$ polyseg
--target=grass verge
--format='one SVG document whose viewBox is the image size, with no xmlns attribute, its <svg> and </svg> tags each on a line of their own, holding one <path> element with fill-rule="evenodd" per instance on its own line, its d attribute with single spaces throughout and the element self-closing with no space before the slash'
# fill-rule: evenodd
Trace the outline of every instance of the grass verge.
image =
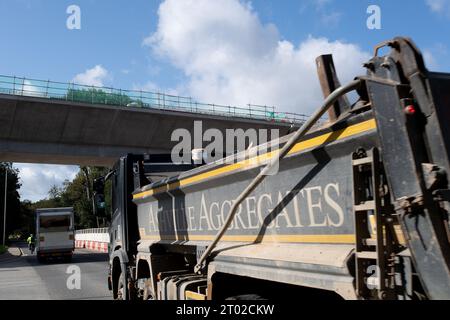
<svg viewBox="0 0 450 320">
<path fill-rule="evenodd" d="M 6 252 L 8 248 L 7 246 L 0 245 L 0 254 L 2 254 Z"/>
</svg>

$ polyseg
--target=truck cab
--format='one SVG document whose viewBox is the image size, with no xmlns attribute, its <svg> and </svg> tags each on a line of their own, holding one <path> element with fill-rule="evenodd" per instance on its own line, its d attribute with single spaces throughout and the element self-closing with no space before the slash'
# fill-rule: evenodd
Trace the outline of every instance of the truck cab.
<svg viewBox="0 0 450 320">
<path fill-rule="evenodd" d="M 108 287 L 113 293 L 114 298 L 119 298 L 125 294 L 127 290 L 125 284 L 131 275 L 132 269 L 137 252 L 137 244 L 139 240 L 139 231 L 137 217 L 137 207 L 133 200 L 133 192 L 138 188 L 193 168 L 191 164 L 173 164 L 170 154 L 148 155 L 139 155 L 129 154 L 119 159 L 108 174 L 94 182 L 94 197 L 97 208 L 105 208 L 105 201 L 109 203 L 108 212 L 103 213 L 110 216 L 110 222 L 109 232 L 110 236 L 109 253 Z"/>
</svg>

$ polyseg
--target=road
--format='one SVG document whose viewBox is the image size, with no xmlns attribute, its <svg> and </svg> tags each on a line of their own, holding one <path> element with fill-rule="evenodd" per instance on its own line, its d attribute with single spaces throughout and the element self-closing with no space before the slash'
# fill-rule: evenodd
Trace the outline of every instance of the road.
<svg viewBox="0 0 450 320">
<path fill-rule="evenodd" d="M 72 262 L 66 263 L 59 261 L 54 261 L 41 264 L 37 262 L 36 256 L 31 254 L 25 244 L 20 244 L 23 255 L 19 257 L 14 257 L 5 261 L 0 261 L 0 300 L 108 300 L 112 298 L 107 288 L 107 254 L 93 252 L 86 250 L 76 250 Z"/>
</svg>

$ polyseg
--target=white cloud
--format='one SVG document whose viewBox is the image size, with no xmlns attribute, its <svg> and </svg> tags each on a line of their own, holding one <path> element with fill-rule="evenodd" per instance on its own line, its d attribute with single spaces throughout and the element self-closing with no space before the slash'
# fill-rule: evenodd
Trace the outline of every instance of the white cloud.
<svg viewBox="0 0 450 320">
<path fill-rule="evenodd" d="M 441 69 L 443 60 L 444 61 L 448 61 L 448 49 L 446 45 L 440 42 L 438 42 L 433 45 L 429 47 L 424 49 L 422 52 L 425 61 L 426 67 L 430 70 L 437 70 Z"/>
<path fill-rule="evenodd" d="M 138 91 L 153 92 L 157 93 L 158 92 L 162 92 L 160 88 L 155 82 L 149 81 L 144 84 L 133 84 L 132 89 L 133 90 Z"/>
<path fill-rule="evenodd" d="M 24 80 L 21 90 L 20 89 L 16 89 L 17 94 L 26 96 L 37 97 L 45 97 L 45 92 L 42 92 L 42 88 L 40 88 L 32 84 L 32 82 L 28 80 Z"/>
<path fill-rule="evenodd" d="M 75 166 L 44 165 L 38 164 L 14 164 L 14 167 L 18 168 L 20 181 L 22 185 L 19 191 L 22 200 L 37 201 L 43 199 L 48 198 L 48 192 L 53 185 L 61 186 L 65 179 L 72 181 L 75 177 L 79 168 Z"/>
<path fill-rule="evenodd" d="M 336 7 L 331 5 L 333 2 L 333 0 L 306 0 L 300 2 L 299 13 L 302 15 L 306 14 L 311 16 L 311 14 L 316 15 L 315 20 L 320 23 L 320 28 L 336 28 L 341 21 L 344 15 L 342 12 L 337 11 Z"/>
<path fill-rule="evenodd" d="M 314 5 L 319 9 L 325 6 L 326 5 L 330 4 L 333 1 L 331 0 L 313 0 Z"/>
<path fill-rule="evenodd" d="M 426 0 L 427 5 L 428 5 L 433 12 L 439 12 L 443 10 L 445 4 L 445 0 Z"/>
<path fill-rule="evenodd" d="M 424 50 L 423 52 L 423 56 L 427 69 L 431 70 L 435 70 L 438 69 L 439 65 L 436 60 L 436 59 L 433 54 L 430 50 Z"/>
<path fill-rule="evenodd" d="M 161 4 L 158 12 L 159 18 L 157 31 L 143 41 L 152 48 L 155 53 L 167 59 L 175 66 L 183 71 L 189 80 L 186 86 L 188 93 L 199 100 L 224 104 L 244 105 L 248 103 L 274 105 L 283 110 L 310 113 L 318 106 L 322 99 L 320 88 L 316 72 L 315 59 L 318 55 L 332 53 L 343 83 L 364 72 L 360 64 L 370 58 L 369 54 L 360 49 L 357 45 L 310 36 L 303 42 L 297 45 L 282 39 L 277 29 L 273 24 L 263 24 L 249 3 L 236 0 L 166 0 Z"/>
<path fill-rule="evenodd" d="M 427 5 L 428 5 L 432 12 L 434 12 L 440 14 L 445 15 L 450 18 L 450 0 L 426 0 Z"/>
<path fill-rule="evenodd" d="M 332 12 L 330 13 L 322 13 L 320 18 L 323 25 L 330 27 L 336 27 L 339 23 L 341 21 L 342 17 L 343 14 L 340 12 Z"/>
<path fill-rule="evenodd" d="M 186 88 L 181 85 L 178 86 L 173 88 L 162 88 L 156 83 L 152 81 L 149 81 L 143 84 L 136 83 L 132 85 L 132 90 L 139 91 L 147 92 L 158 93 L 177 96 L 181 96 L 186 95 Z"/>
<path fill-rule="evenodd" d="M 72 81 L 77 84 L 87 85 L 94 86 L 104 86 L 104 81 L 108 80 L 111 78 L 109 72 L 105 68 L 100 65 L 96 65 L 96 66 L 90 69 L 89 69 L 82 73 L 78 74 L 74 77 Z"/>
</svg>

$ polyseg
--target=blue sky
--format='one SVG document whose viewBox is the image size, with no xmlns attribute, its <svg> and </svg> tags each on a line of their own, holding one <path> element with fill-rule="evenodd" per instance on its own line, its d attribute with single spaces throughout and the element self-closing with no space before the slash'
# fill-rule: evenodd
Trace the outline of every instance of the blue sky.
<svg viewBox="0 0 450 320">
<path fill-rule="evenodd" d="M 281 1 L 263 0 L 244 1 L 234 0 L 164 0 L 103 1 L 99 0 L 0 0 L 0 74 L 58 81 L 73 81 L 132 89 L 156 90 L 189 95 L 206 102 L 238 104 L 254 103 L 276 105 L 279 109 L 307 113 L 311 111 L 320 98 L 314 67 L 314 57 L 319 54 L 333 52 L 338 70 L 345 81 L 361 72 L 360 63 L 369 57 L 375 44 L 398 35 L 410 36 L 424 52 L 429 68 L 450 72 L 450 0 L 383 1 L 347 0 L 307 0 L 303 1 L 285 0 Z M 46 197 L 49 185 L 61 183 L 65 178 L 72 178 L 76 168 L 17 165 L 22 171 L 22 197 L 34 200 Z M 81 8 L 81 30 L 70 30 L 66 28 L 67 7 L 74 4 Z M 381 10 L 381 30 L 369 30 L 365 24 L 369 15 L 366 11 L 369 5 L 378 5 Z M 33 187 L 40 181 L 40 188 Z"/>
<path fill-rule="evenodd" d="M 157 11 L 161 1 L 152 0 L 116 1 L 88 0 L 0 0 L 0 38 L 3 44 L 0 53 L 0 72 L 4 74 L 65 81 L 69 81 L 77 74 L 96 65 L 100 64 L 112 73 L 112 79 L 106 84 L 127 88 L 153 81 L 163 88 L 169 88 L 184 78 L 182 73 L 165 61 L 153 56 L 148 48 L 142 45 L 143 39 L 156 30 L 158 20 Z M 251 2 L 262 22 L 275 24 L 283 38 L 298 44 L 310 35 L 327 37 L 332 40 L 343 40 L 360 45 L 364 49 L 370 51 L 374 44 L 397 35 L 410 35 L 420 47 L 432 51 L 440 69 L 449 69 L 448 48 L 450 25 L 450 17 L 445 13 L 432 12 L 425 0 L 372 1 L 356 0 L 308 0 L 304 1 L 286 0 L 281 1 L 255 0 Z M 378 4 L 382 10 L 382 30 L 367 30 L 366 25 L 366 10 L 369 4 Z M 67 17 L 66 8 L 73 3 L 79 5 L 82 13 L 82 30 L 68 30 L 65 25 Z M 324 17 L 334 14 L 336 18 L 324 23 Z"/>
</svg>

